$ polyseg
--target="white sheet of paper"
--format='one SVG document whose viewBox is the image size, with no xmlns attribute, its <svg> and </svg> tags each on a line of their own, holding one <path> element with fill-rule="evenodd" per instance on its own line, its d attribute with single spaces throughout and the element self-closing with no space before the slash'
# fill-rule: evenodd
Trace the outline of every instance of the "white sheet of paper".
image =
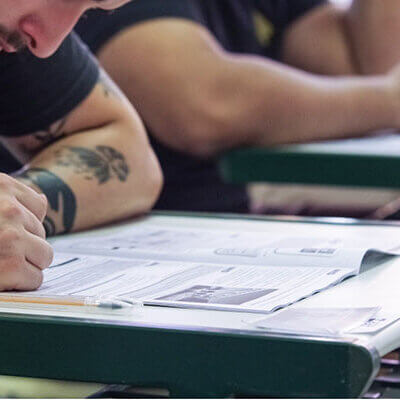
<svg viewBox="0 0 400 400">
<path fill-rule="evenodd" d="M 35 294 L 46 295 L 105 296 L 143 301 L 147 303 L 176 307 L 269 313 L 305 298 L 340 282 L 344 279 L 359 273 L 361 264 L 368 264 L 367 259 L 377 261 L 384 253 L 371 251 L 372 246 L 385 252 L 399 246 L 400 238 L 387 235 L 383 238 L 370 235 L 357 234 L 342 229 L 341 234 L 320 233 L 315 225 L 302 224 L 301 230 L 293 224 L 294 231 L 281 228 L 278 223 L 265 224 L 266 231 L 254 232 L 242 230 L 203 228 L 192 225 L 185 227 L 150 224 L 136 224 L 115 232 L 94 236 L 62 238 L 55 242 L 56 257 L 53 267 L 44 272 L 44 285 Z"/>
<path fill-rule="evenodd" d="M 54 247 L 58 250 L 85 254 L 167 260 L 172 261 L 201 262 L 222 264 L 292 266 L 352 268 L 358 273 L 363 261 L 368 261 L 368 256 L 382 256 L 381 252 L 386 252 L 390 254 L 397 254 L 395 249 L 400 246 L 400 238 L 392 238 L 360 237 L 356 235 L 334 236 L 326 234 L 312 236 L 309 230 L 305 231 L 303 235 L 279 232 L 242 232 L 206 229 L 186 228 L 171 228 L 153 226 L 149 227 L 133 227 L 123 232 L 95 238 L 59 240 Z"/>
<path fill-rule="evenodd" d="M 252 266 L 196 263 L 119 258 L 103 256 L 80 255 L 57 252 L 52 267 L 44 271 L 44 283 L 39 290 L 27 293 L 23 295 L 46 296 L 57 295 L 138 300 L 150 304 L 187 308 L 197 308 L 268 313 L 282 307 L 300 300 L 339 282 L 355 273 L 351 269 L 303 267 Z"/>
<path fill-rule="evenodd" d="M 381 310 L 374 315 L 357 326 L 349 330 L 348 333 L 361 334 L 373 334 L 380 331 L 400 319 L 399 313 L 388 312 Z"/>
<path fill-rule="evenodd" d="M 353 327 L 362 325 L 367 321 L 371 320 L 379 311 L 380 307 L 366 307 L 364 308 L 306 308 L 288 309 L 265 318 L 257 320 L 249 321 L 253 326 L 271 331 L 285 333 L 314 335 L 321 336 L 337 336 L 350 331 Z"/>
</svg>

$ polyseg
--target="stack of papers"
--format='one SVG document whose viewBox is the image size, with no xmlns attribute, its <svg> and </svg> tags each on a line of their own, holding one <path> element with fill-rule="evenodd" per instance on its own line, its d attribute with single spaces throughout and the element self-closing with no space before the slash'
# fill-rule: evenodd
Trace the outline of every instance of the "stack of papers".
<svg viewBox="0 0 400 400">
<path fill-rule="evenodd" d="M 119 233 L 87 238 L 68 238 L 59 240 L 55 245 L 56 253 L 52 267 L 45 271 L 45 278 L 41 289 L 30 294 L 37 296 L 63 295 L 68 296 L 94 296 L 106 298 L 135 300 L 151 305 L 265 313 L 269 313 L 312 295 L 376 265 L 383 259 L 396 255 L 400 241 L 390 237 L 363 239 L 355 237 L 328 237 L 294 236 L 271 232 L 242 232 L 189 228 L 170 228 L 154 226 L 134 226 Z"/>
</svg>

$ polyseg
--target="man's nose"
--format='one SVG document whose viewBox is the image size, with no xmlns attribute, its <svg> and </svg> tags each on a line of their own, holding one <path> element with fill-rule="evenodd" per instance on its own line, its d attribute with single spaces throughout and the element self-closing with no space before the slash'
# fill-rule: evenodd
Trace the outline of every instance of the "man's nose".
<svg viewBox="0 0 400 400">
<path fill-rule="evenodd" d="M 19 26 L 20 32 L 24 35 L 27 42 L 27 46 L 34 55 L 41 58 L 45 58 L 51 56 L 58 48 L 66 37 L 71 31 L 81 15 L 81 10 L 70 10 L 72 9 L 65 10 L 58 8 L 41 15 L 31 15 L 27 16 L 20 21 Z"/>
</svg>

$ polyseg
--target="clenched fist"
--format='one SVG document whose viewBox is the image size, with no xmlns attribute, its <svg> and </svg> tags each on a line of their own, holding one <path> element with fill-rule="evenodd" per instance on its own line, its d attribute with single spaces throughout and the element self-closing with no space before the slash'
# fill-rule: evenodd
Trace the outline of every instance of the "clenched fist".
<svg viewBox="0 0 400 400">
<path fill-rule="evenodd" d="M 0 290 L 32 290 L 37 288 L 41 285 L 43 277 L 42 270 L 48 267 L 51 263 L 53 256 L 52 248 L 45 239 L 45 231 L 42 224 L 47 211 L 47 201 L 45 196 L 37 193 L 32 189 L 5 174 L 0 174 Z"/>
</svg>

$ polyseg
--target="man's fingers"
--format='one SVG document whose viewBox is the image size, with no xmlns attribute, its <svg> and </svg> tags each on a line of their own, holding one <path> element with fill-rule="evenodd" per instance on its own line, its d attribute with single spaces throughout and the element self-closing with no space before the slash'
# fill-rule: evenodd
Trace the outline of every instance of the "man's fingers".
<svg viewBox="0 0 400 400">
<path fill-rule="evenodd" d="M 21 290 L 33 290 L 38 288 L 41 284 L 43 280 L 43 274 L 41 269 L 33 265 L 23 257 L 2 257 L 0 260 L 0 291 Z"/>
<path fill-rule="evenodd" d="M 9 229 L 14 226 L 13 232 L 16 233 L 16 227 L 21 224 L 27 231 L 35 235 L 44 239 L 45 237 L 45 230 L 42 223 L 29 209 L 22 205 L 19 201 L 15 199 L 7 200 L 0 201 L 0 220 L 2 221 L 2 225 L 0 228 L 1 233 L 5 235 L 7 228 Z M 10 238 L 7 239 L 11 240 Z M 3 242 L 4 245 L 4 239 Z"/>
<path fill-rule="evenodd" d="M 42 270 L 50 266 L 53 259 L 53 250 L 49 243 L 45 240 L 28 232 L 27 231 L 28 239 L 25 246 L 25 256 L 28 261 L 35 266 Z"/>
<path fill-rule="evenodd" d="M 43 281 L 43 273 L 41 269 L 33 265 L 27 260 L 25 260 L 25 264 L 18 270 L 17 274 L 18 274 L 16 282 L 13 288 L 8 290 L 28 291 L 34 290 L 39 288 Z"/>
<path fill-rule="evenodd" d="M 24 222 L 23 224 L 25 229 L 30 233 L 40 238 L 45 239 L 46 237 L 46 232 L 44 227 L 41 221 L 29 210 L 25 208 L 24 217 Z"/>
<path fill-rule="evenodd" d="M 41 222 L 43 221 L 47 211 L 47 200 L 45 196 L 37 193 L 33 189 L 13 178 L 5 174 L 0 173 L 0 195 L 11 196 L 15 196 L 19 202 L 32 212 Z"/>
<path fill-rule="evenodd" d="M 39 220 L 39 221 L 43 222 L 47 212 L 47 197 L 43 194 L 39 194 L 32 189 L 26 186 L 21 184 L 16 195 L 17 200 L 35 215 Z"/>
</svg>

